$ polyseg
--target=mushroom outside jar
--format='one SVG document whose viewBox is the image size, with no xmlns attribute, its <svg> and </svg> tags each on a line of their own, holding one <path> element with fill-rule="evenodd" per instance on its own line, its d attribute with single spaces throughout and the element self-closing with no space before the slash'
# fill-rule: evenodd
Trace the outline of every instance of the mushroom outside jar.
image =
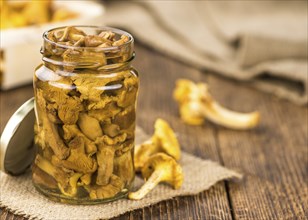
<svg viewBox="0 0 308 220">
<path fill-rule="evenodd" d="M 81 204 L 95 204 L 114 200 L 127 195 L 135 175 L 133 163 L 134 138 L 136 111 L 136 102 L 139 84 L 138 72 L 130 65 L 134 57 L 133 44 L 133 37 L 128 33 L 117 29 L 79 26 L 80 27 L 65 27 L 53 29 L 44 33 L 44 44 L 41 51 L 43 58 L 43 64 L 39 65 L 35 71 L 34 76 L 35 110 L 36 108 L 35 140 L 38 150 L 33 167 L 33 182 L 36 188 L 50 199 L 66 203 Z"/>
</svg>

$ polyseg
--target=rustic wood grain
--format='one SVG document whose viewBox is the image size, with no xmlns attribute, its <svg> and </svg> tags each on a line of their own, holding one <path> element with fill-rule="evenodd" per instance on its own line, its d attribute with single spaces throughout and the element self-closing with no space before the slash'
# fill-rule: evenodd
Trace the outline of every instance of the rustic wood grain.
<svg viewBox="0 0 308 220">
<path fill-rule="evenodd" d="M 27 100 L 33 97 L 33 89 L 31 85 L 27 86 L 24 86 L 13 90 L 5 91 L 1 91 L 0 94 L 0 128 L 1 134 L 3 130 L 5 126 L 5 125 L 11 116 L 20 106 L 22 104 Z"/>
<path fill-rule="evenodd" d="M 257 109 L 261 112 L 262 118 L 260 126 L 255 130 L 240 132 L 217 128 L 217 135 L 222 161 L 225 166 L 244 172 L 245 176 L 244 180 L 238 183 L 227 182 L 235 219 L 307 219 L 308 215 L 307 209 L 308 197 L 307 185 L 308 177 L 308 172 L 307 167 L 308 163 L 307 126 L 307 119 L 308 109 L 295 106 L 289 102 L 278 100 L 272 96 L 261 93 L 257 93 L 252 89 L 234 82 L 232 83 L 217 77 L 210 77 L 209 82 L 214 94 L 219 100 L 230 108 L 247 112 Z M 219 88 L 223 88 L 222 92 Z"/>
<path fill-rule="evenodd" d="M 179 197 L 148 207 L 125 214 L 114 219 L 124 220 L 143 219 L 296 219 L 307 219 L 308 215 L 307 168 L 308 163 L 307 154 L 307 108 L 299 107 L 248 87 L 242 84 L 209 74 L 203 73 L 137 44 L 136 49 L 137 57 L 134 64 L 140 73 L 141 85 L 139 98 L 137 123 L 149 133 L 153 133 L 153 123 L 158 116 L 167 119 L 175 129 L 182 145 L 183 150 L 205 159 L 211 159 L 245 174 L 244 180 L 235 182 L 222 182 L 217 184 L 209 190 L 195 196 Z M 213 95 L 223 104 L 235 110 L 248 112 L 256 109 L 260 110 L 262 117 L 261 125 L 256 129 L 249 131 L 234 131 L 219 127 L 210 123 L 196 127 L 185 125 L 179 119 L 177 105 L 172 99 L 172 92 L 175 80 L 180 77 L 184 77 L 198 81 L 208 82 Z M 1 132 L 10 115 L 26 100 L 33 95 L 31 85 L 15 90 L 0 93 L 1 105 Z M 20 220 L 24 218 L 12 214 L 4 209 L 0 215 L 0 219 L 9 219 Z"/>
</svg>

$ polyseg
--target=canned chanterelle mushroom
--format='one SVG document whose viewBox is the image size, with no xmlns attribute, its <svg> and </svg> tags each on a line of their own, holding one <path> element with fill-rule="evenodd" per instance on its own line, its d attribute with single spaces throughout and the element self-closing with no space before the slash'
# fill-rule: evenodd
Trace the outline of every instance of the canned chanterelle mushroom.
<svg viewBox="0 0 308 220">
<path fill-rule="evenodd" d="M 130 65 L 134 57 L 132 36 L 124 31 L 110 28 L 88 27 L 64 27 L 47 31 L 44 35 L 44 44 L 42 48 L 43 62 L 36 70 L 34 76 L 34 86 L 37 120 L 35 127 L 35 142 L 38 147 L 38 151 L 33 167 L 33 182 L 38 190 L 53 200 L 64 202 L 82 204 L 90 204 L 113 200 L 126 195 L 129 190 L 134 177 L 133 157 L 136 99 L 139 83 L 138 72 Z"/>
</svg>

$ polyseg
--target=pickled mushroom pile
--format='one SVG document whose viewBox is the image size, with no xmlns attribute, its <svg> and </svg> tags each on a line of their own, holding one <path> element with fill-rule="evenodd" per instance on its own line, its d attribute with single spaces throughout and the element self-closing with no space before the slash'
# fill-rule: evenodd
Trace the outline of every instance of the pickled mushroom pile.
<svg viewBox="0 0 308 220">
<path fill-rule="evenodd" d="M 133 155 L 134 141 L 136 99 L 139 83 L 136 72 L 126 66 L 132 56 L 132 48 L 127 46 L 131 36 L 117 34 L 109 30 L 96 33 L 87 34 L 83 31 L 72 26 L 48 32 L 42 52 L 44 64 L 36 70 L 34 80 L 36 108 L 38 120 L 35 126 L 35 142 L 38 147 L 38 153 L 33 166 L 33 183 L 40 188 L 67 198 L 104 199 L 109 199 L 119 194 L 127 192 L 134 177 Z"/>
</svg>

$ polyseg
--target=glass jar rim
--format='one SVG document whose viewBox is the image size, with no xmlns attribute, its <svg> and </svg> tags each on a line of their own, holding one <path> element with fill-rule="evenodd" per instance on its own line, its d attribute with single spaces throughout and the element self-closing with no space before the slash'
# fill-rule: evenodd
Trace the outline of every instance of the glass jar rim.
<svg viewBox="0 0 308 220">
<path fill-rule="evenodd" d="M 44 32 L 42 38 L 43 36 L 44 41 L 46 41 L 51 44 L 60 48 L 71 49 L 93 50 L 98 51 L 96 52 L 103 51 L 109 51 L 118 50 L 123 47 L 127 46 L 133 43 L 135 41 L 134 40 L 133 36 L 129 33 L 120 29 L 115 28 L 106 26 L 77 25 L 74 25 L 70 26 L 63 26 L 50 29 Z M 66 28 L 66 27 L 83 28 L 90 28 L 102 31 L 111 31 L 116 34 L 122 35 L 126 35 L 129 39 L 128 41 L 118 46 L 100 47 L 89 47 L 73 46 L 61 44 L 51 40 L 48 38 L 48 34 L 53 31 L 60 30 Z"/>
</svg>

